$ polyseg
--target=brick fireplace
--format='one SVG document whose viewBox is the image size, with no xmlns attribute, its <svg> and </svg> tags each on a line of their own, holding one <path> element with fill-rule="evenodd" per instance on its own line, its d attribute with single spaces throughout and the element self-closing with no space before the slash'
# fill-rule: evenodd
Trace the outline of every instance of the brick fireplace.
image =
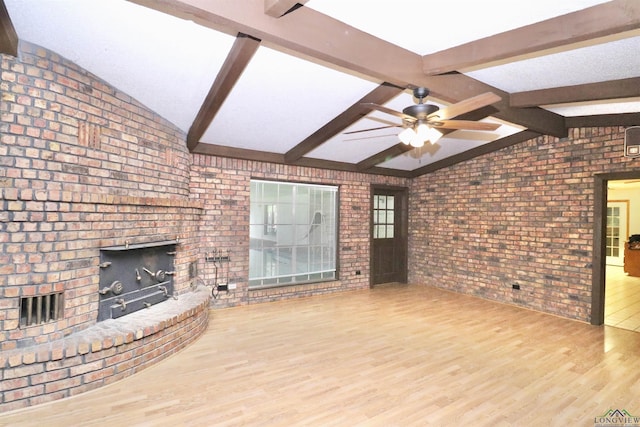
<svg viewBox="0 0 640 427">
<path fill-rule="evenodd" d="M 0 227 L 0 412 L 74 395 L 123 378 L 181 349 L 200 335 L 208 325 L 210 291 L 197 283 L 198 242 L 196 233 L 203 209 L 202 203 L 189 197 L 189 157 L 182 132 L 130 98 L 69 61 L 39 47 L 22 42 L 19 58 L 2 55 L 0 143 Z M 145 261 L 118 279 L 109 278 L 112 296 L 118 289 L 115 280 L 137 287 L 126 311 L 100 318 L 101 297 L 107 296 L 100 272 L 107 270 L 105 255 L 131 254 L 137 248 L 154 248 L 160 242 L 171 256 L 161 264 Z M 104 298 L 109 311 L 114 301 Z M 136 268 L 141 279 L 135 280 Z"/>
</svg>

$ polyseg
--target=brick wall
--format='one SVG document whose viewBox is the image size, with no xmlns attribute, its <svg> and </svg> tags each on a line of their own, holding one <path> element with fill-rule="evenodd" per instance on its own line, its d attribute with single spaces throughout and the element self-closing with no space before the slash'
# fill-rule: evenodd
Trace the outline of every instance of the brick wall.
<svg viewBox="0 0 640 427">
<path fill-rule="evenodd" d="M 594 200 L 594 174 L 638 169 L 638 161 L 623 157 L 624 127 L 571 129 L 568 138 L 540 137 L 415 179 L 411 184 L 410 207 L 409 277 L 411 282 L 425 283 L 448 289 L 590 322 Z M 520 290 L 513 290 L 512 284 L 520 284 Z"/>
<path fill-rule="evenodd" d="M 189 289 L 188 266 L 197 256 L 194 238 L 202 205 L 189 199 L 189 169 L 191 159 L 184 142 L 185 134 L 129 97 L 62 57 L 34 45 L 21 43 L 20 59 L 1 54 L 0 155 L 0 228 L 0 351 L 30 346 L 57 339 L 95 324 L 98 301 L 99 247 L 182 238 L 176 261 L 176 288 L 179 293 Z M 57 321 L 29 327 L 19 327 L 20 298 L 48 293 L 63 292 L 64 316 Z"/>
<path fill-rule="evenodd" d="M 370 189 L 372 184 L 399 186 L 409 186 L 408 180 L 402 178 L 274 164 L 201 155 L 194 155 L 192 168 L 191 185 L 191 196 L 205 205 L 200 236 L 201 255 L 199 265 L 200 279 L 208 285 L 213 284 L 215 274 L 212 265 L 204 262 L 204 252 L 217 249 L 229 254 L 230 283 L 235 283 L 237 288 L 228 292 L 221 292 L 213 303 L 217 307 L 237 305 L 348 290 L 369 288 L 369 221 Z M 339 185 L 339 212 L 338 281 L 248 291 L 250 183 L 251 178 L 334 185 Z M 362 274 L 356 275 L 356 270 L 360 270 Z"/>
</svg>

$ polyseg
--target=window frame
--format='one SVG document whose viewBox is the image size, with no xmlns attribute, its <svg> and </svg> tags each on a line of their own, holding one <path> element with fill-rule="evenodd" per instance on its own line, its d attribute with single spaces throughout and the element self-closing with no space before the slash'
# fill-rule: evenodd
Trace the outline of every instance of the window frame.
<svg viewBox="0 0 640 427">
<path fill-rule="evenodd" d="M 256 290 L 277 287 L 294 286 L 339 280 L 339 238 L 340 216 L 340 185 L 291 181 L 270 180 L 261 178 L 250 178 L 249 264 L 248 279 L 248 290 Z M 299 206 L 298 193 L 301 189 L 309 190 L 313 188 L 322 188 L 333 193 L 332 204 L 334 220 L 329 233 L 323 233 L 320 243 L 316 244 L 307 243 L 303 244 L 294 244 L 294 240 L 289 244 L 276 245 L 277 251 L 271 250 L 265 250 L 264 243 L 265 237 L 278 240 L 278 228 L 292 227 L 292 238 L 297 236 L 298 230 L 302 224 L 297 224 L 296 210 Z M 306 248 L 310 251 L 319 250 L 323 253 L 328 250 L 331 258 L 327 258 L 331 268 L 314 270 L 309 269 L 305 272 L 296 273 L 292 270 L 284 274 L 273 274 L 282 266 L 278 264 L 277 259 L 281 252 L 290 249 L 293 260 L 295 251 L 302 248 Z M 283 185 L 292 187 L 291 211 L 283 212 L 282 205 L 278 205 L 277 201 L 280 195 L 276 195 L 276 201 L 264 199 L 258 201 L 254 200 L 254 183 L 273 184 L 277 186 Z M 317 214 L 320 213 L 322 219 L 326 215 L 309 201 L 306 213 L 312 215 L 309 219 L 310 223 L 303 225 L 310 227 L 316 223 Z M 283 223 L 278 224 L 278 218 L 287 218 L 291 218 L 291 224 Z M 260 239 L 261 248 L 254 247 L 254 239 Z M 260 269 L 263 275 L 258 277 L 254 275 L 256 268 Z M 333 236 L 328 239 L 333 244 L 327 244 L 323 238 L 327 236 Z M 256 222 L 255 218 L 262 215 L 262 222 Z M 262 239 L 258 237 L 257 230 L 262 230 Z M 266 275 L 267 271 L 271 271 L 272 276 Z M 294 262 L 298 262 L 296 253 Z M 302 238 L 309 238 L 308 234 Z M 324 259 L 321 254 L 320 261 Z M 258 254 L 260 259 L 256 261 Z"/>
</svg>

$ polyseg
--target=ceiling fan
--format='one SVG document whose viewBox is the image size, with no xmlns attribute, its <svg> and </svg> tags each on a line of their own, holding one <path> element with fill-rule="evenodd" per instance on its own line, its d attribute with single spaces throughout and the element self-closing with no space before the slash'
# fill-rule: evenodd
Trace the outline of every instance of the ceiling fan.
<svg viewBox="0 0 640 427">
<path fill-rule="evenodd" d="M 401 112 L 373 103 L 363 103 L 362 105 L 402 119 L 402 124 L 394 124 L 386 126 L 344 133 L 349 134 L 394 127 L 400 127 L 404 128 L 398 135 L 402 142 L 417 148 L 423 146 L 427 140 L 434 144 L 443 134 L 438 129 L 492 131 L 498 128 L 500 124 L 451 119 L 466 113 L 490 105 L 502 99 L 491 91 L 459 102 L 442 109 L 435 105 L 424 103 L 424 99 L 429 95 L 429 89 L 422 87 L 413 88 L 413 96 L 418 99 L 418 103 L 407 107 Z"/>
</svg>

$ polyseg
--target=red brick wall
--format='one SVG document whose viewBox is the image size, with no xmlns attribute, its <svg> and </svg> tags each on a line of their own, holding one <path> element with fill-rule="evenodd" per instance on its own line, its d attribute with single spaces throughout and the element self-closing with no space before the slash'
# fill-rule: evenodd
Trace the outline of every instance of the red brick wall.
<svg viewBox="0 0 640 427">
<path fill-rule="evenodd" d="M 619 127 L 571 129 L 568 138 L 541 137 L 414 179 L 411 185 L 410 210 L 409 276 L 411 282 L 425 283 L 448 289 L 585 321 L 590 321 L 594 211 L 594 174 L 628 170 L 638 167 L 638 161 L 623 157 L 624 128 Z M 513 290 L 512 284 L 520 284 L 520 290 Z"/>
<path fill-rule="evenodd" d="M 255 302 L 263 302 L 340 291 L 369 288 L 369 212 L 371 184 L 379 184 L 397 186 L 409 186 L 409 181 L 403 178 L 381 176 L 350 172 L 336 171 L 224 158 L 204 155 L 194 155 L 191 178 L 191 189 L 192 197 L 202 202 L 205 208 L 200 233 L 201 255 L 199 265 L 200 278 L 208 285 L 213 284 L 215 275 L 213 265 L 204 262 L 204 252 L 216 249 L 229 254 L 229 282 L 237 285 L 237 289 L 220 293 L 213 303 L 216 307 L 239 305 Z M 339 281 L 248 291 L 250 182 L 251 178 L 334 185 L 339 185 L 339 212 L 338 269 Z M 356 270 L 360 271 L 361 275 L 356 275 Z"/>
<path fill-rule="evenodd" d="M 175 289 L 180 293 L 190 289 L 189 264 L 197 258 L 195 235 L 202 210 L 200 203 L 189 199 L 189 170 L 191 159 L 185 146 L 185 134 L 132 99 L 59 55 L 27 43 L 21 43 L 20 59 L 0 54 L 1 91 L 0 108 L 0 305 L 0 350 L 5 351 L 56 340 L 95 324 L 98 304 L 99 247 L 181 238 L 176 263 Z M 20 297 L 64 292 L 64 319 L 36 326 L 19 327 Z"/>
</svg>

